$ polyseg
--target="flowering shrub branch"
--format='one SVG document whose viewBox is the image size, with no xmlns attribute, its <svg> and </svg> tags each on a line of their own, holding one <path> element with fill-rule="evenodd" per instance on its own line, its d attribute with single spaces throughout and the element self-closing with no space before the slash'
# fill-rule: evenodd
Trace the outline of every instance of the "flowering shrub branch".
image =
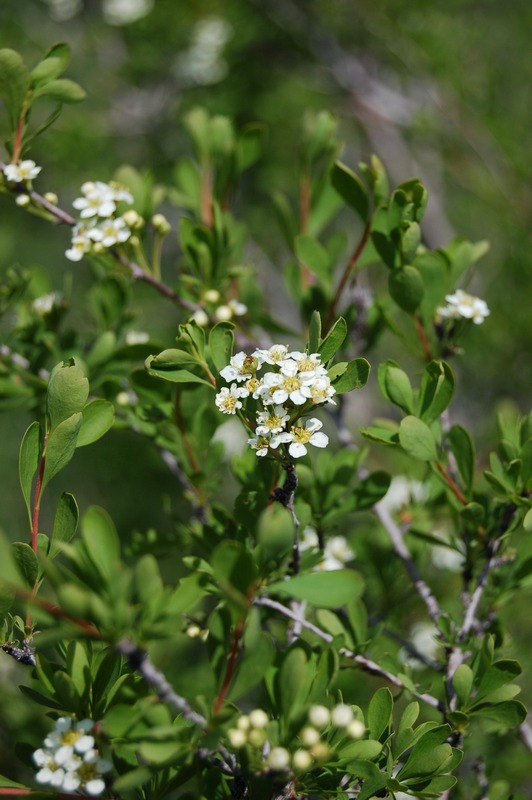
<svg viewBox="0 0 532 800">
<path fill-rule="evenodd" d="M 67 330 L 68 299 L 23 269 L 9 269 L 0 291 L 0 312 L 16 320 L 0 350 L 0 410 L 18 407 L 35 415 L 19 449 L 19 478 L 28 517 L 27 542 L 0 537 L 0 599 L 4 656 L 32 682 L 22 690 L 28 718 L 38 704 L 49 710 L 51 730 L 42 743 L 32 737 L 34 789 L 0 776 L 0 795 L 27 795 L 46 787 L 62 796 L 277 798 L 299 797 L 440 799 L 485 793 L 488 771 L 498 779 L 497 764 L 478 768 L 472 740 L 491 750 L 517 729 L 529 750 L 531 737 L 516 682 L 522 667 L 511 658 L 498 619 L 504 601 L 519 602 L 528 585 L 527 537 L 532 525 L 532 424 L 530 416 L 500 415 L 500 440 L 487 465 L 477 459 L 472 434 L 449 413 L 457 383 L 449 359 L 461 356 L 469 332 L 490 319 L 486 302 L 468 293 L 464 280 L 487 247 L 458 240 L 433 252 L 422 243 L 421 226 L 428 199 L 424 185 L 412 178 L 390 191 L 384 165 L 374 156 L 355 173 L 340 160 L 335 118 L 325 111 L 308 119 L 302 140 L 296 204 L 275 196 L 287 253 L 283 277 L 295 314 L 283 325 L 270 311 L 246 254 L 244 225 L 234 215 L 233 188 L 261 154 L 262 130 L 193 108 L 184 119 L 195 157 L 179 164 L 174 185 L 159 188 L 130 166 L 106 181 L 88 175 L 74 204 L 77 218 L 60 208 L 56 193 L 34 191 L 47 175 L 29 156 L 31 112 L 42 96 L 66 103 L 83 99 L 80 86 L 60 77 L 69 64 L 69 48 L 56 44 L 31 71 L 13 50 L 0 50 L 0 92 L 8 119 L 7 155 L 0 164 L 2 200 L 71 230 L 64 269 L 95 265 L 83 308 L 93 324 L 90 333 Z M 171 493 L 149 486 L 150 457 L 139 471 L 130 501 L 154 520 L 147 531 L 124 529 L 99 505 L 80 510 L 71 492 L 50 496 L 48 483 L 65 474 L 80 447 L 90 446 L 110 431 L 133 434 L 173 478 Z M 369 353 L 386 329 L 418 359 L 416 384 L 395 360 L 385 360 L 373 372 L 390 414 L 360 430 L 368 447 L 356 443 L 359 389 L 369 397 Z M 172 331 L 160 319 L 151 331 L 135 330 L 128 278 L 146 283 L 173 306 Z M 180 248 L 173 282 L 162 244 L 175 227 Z M 363 297 L 356 283 L 363 269 L 379 277 Z M 346 210 L 357 229 L 350 243 L 338 210 Z M 52 522 L 40 511 L 54 505 Z"/>
</svg>

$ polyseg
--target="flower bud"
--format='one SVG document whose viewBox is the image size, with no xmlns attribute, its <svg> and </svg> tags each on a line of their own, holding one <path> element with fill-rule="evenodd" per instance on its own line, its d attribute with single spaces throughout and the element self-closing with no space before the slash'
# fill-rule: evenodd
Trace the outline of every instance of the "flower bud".
<svg viewBox="0 0 532 800">
<path fill-rule="evenodd" d="M 332 722 L 335 726 L 344 728 L 352 721 L 353 717 L 353 712 L 351 707 L 345 704 L 337 704 L 333 709 L 331 713 L 331 718 Z"/>
<path fill-rule="evenodd" d="M 247 737 L 248 742 L 254 747 L 258 749 L 262 747 L 266 740 L 266 734 L 264 730 L 254 728 L 249 731 Z"/>
<path fill-rule="evenodd" d="M 140 230 L 144 226 L 145 222 L 142 216 L 138 212 L 133 209 L 130 209 L 122 214 L 122 218 L 128 227 L 132 230 Z"/>
<path fill-rule="evenodd" d="M 202 309 L 197 309 L 191 316 L 191 320 L 193 320 L 201 327 L 207 326 L 209 322 L 209 318 L 206 312 Z"/>
<path fill-rule="evenodd" d="M 205 302 L 212 303 L 217 303 L 220 298 L 220 294 L 218 290 L 214 289 L 209 289 L 204 293 L 203 298 Z"/>
<path fill-rule="evenodd" d="M 352 738 L 356 739 L 363 738 L 365 731 L 365 727 L 363 722 L 358 719 L 353 719 L 348 725 L 346 729 L 347 734 Z"/>
<path fill-rule="evenodd" d="M 27 207 L 30 203 L 30 196 L 26 194 L 20 194 L 18 195 L 17 195 L 15 200 L 16 204 L 20 207 Z"/>
<path fill-rule="evenodd" d="M 231 308 L 227 305 L 222 305 L 217 308 L 214 313 L 217 320 L 220 321 L 228 321 L 233 317 L 233 312 Z"/>
<path fill-rule="evenodd" d="M 49 203 L 53 205 L 57 205 L 59 199 L 57 194 L 53 192 L 46 192 L 44 195 L 44 199 Z"/>
<path fill-rule="evenodd" d="M 237 728 L 242 731 L 248 731 L 250 728 L 250 721 L 248 716 L 246 715 L 241 715 L 237 721 Z"/>
<path fill-rule="evenodd" d="M 303 772 L 307 770 L 311 767 L 313 760 L 311 755 L 308 750 L 303 749 L 299 749 L 292 755 L 292 766 L 296 772 Z"/>
<path fill-rule="evenodd" d="M 322 705 L 313 705 L 309 710 L 308 716 L 310 723 L 318 728 L 323 728 L 329 724 L 330 720 L 330 714 L 329 709 Z"/>
<path fill-rule="evenodd" d="M 240 748 L 244 746 L 247 742 L 246 735 L 244 731 L 237 729 L 229 729 L 227 733 L 229 740 L 233 748 Z"/>
<path fill-rule="evenodd" d="M 319 731 L 315 727 L 308 726 L 303 728 L 300 734 L 300 739 L 306 746 L 310 747 L 314 745 L 320 741 L 320 735 Z"/>
<path fill-rule="evenodd" d="M 270 768 L 276 770 L 283 770 L 287 768 L 290 762 L 290 753 L 285 748 L 279 747 L 275 747 L 270 752 L 267 759 L 267 763 Z"/>
<path fill-rule="evenodd" d="M 265 728 L 269 720 L 268 716 L 264 710 L 260 709 L 255 709 L 249 713 L 249 719 L 251 727 L 259 729 Z"/>
<path fill-rule="evenodd" d="M 158 234 L 162 236 L 168 234 L 171 230 L 171 226 L 168 220 L 163 214 L 158 213 L 153 216 L 151 221 L 153 226 Z"/>
</svg>

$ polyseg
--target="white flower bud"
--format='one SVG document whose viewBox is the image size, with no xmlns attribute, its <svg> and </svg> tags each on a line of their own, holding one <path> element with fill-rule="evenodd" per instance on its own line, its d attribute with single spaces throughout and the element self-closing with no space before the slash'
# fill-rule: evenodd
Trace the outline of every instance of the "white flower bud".
<svg viewBox="0 0 532 800">
<path fill-rule="evenodd" d="M 186 630 L 186 635 L 190 638 L 195 639 L 193 638 L 198 638 L 200 637 L 202 632 L 200 627 L 198 625 L 192 624 L 191 623 Z"/>
<path fill-rule="evenodd" d="M 218 321 L 228 321 L 232 318 L 233 314 L 233 310 L 227 305 L 223 305 L 218 307 L 215 311 L 215 316 Z"/>
<path fill-rule="evenodd" d="M 206 312 L 202 309 L 197 309 L 191 316 L 191 320 L 193 320 L 201 327 L 207 326 L 209 322 L 209 318 Z"/>
<path fill-rule="evenodd" d="M 320 735 L 319 731 L 315 728 L 310 726 L 306 726 L 300 733 L 300 739 L 306 746 L 310 747 L 314 745 L 320 741 Z"/>
<path fill-rule="evenodd" d="M 151 222 L 157 233 L 163 236 L 167 234 L 171 231 L 171 226 L 168 220 L 163 214 L 157 213 L 152 218 Z"/>
<path fill-rule="evenodd" d="M 57 194 L 53 192 L 46 192 L 44 195 L 44 199 L 49 203 L 54 204 L 52 205 L 57 205 L 59 199 Z"/>
<path fill-rule="evenodd" d="M 122 218 L 128 227 L 133 230 L 140 230 L 144 226 L 145 222 L 142 216 L 138 212 L 133 209 L 130 209 L 122 214 Z"/>
<path fill-rule="evenodd" d="M 242 731 L 248 731 L 250 728 L 250 721 L 248 716 L 246 715 L 241 715 L 237 721 L 237 728 Z"/>
<path fill-rule="evenodd" d="M 290 755 L 289 751 L 282 747 L 275 747 L 270 752 L 267 759 L 267 763 L 270 768 L 276 770 L 283 770 L 287 768 L 290 762 Z"/>
<path fill-rule="evenodd" d="M 218 302 L 220 298 L 220 294 L 218 290 L 214 289 L 210 289 L 205 292 L 203 296 L 204 301 L 209 303 L 213 303 L 213 304 Z"/>
<path fill-rule="evenodd" d="M 16 204 L 20 207 L 27 207 L 30 203 L 30 196 L 26 194 L 20 194 L 18 195 L 17 195 L 15 200 Z"/>
<path fill-rule="evenodd" d="M 357 739 L 364 737 L 365 729 L 364 723 L 360 720 L 354 719 L 347 725 L 346 730 L 347 734 L 352 738 Z"/>
<path fill-rule="evenodd" d="M 262 748 L 266 740 L 266 732 L 263 730 L 254 728 L 249 731 L 247 737 L 249 744 L 256 748 Z"/>
<path fill-rule="evenodd" d="M 251 727 L 259 729 L 265 728 L 269 720 L 268 716 L 264 710 L 260 709 L 255 709 L 249 713 L 249 719 Z"/>
<path fill-rule="evenodd" d="M 330 753 L 329 747 L 324 742 L 319 742 L 313 746 L 310 751 L 311 754 L 314 759 L 319 762 L 327 759 Z"/>
<path fill-rule="evenodd" d="M 331 718 L 332 722 L 335 726 L 345 728 L 353 719 L 353 711 L 351 707 L 345 704 L 338 704 L 333 709 L 331 713 Z"/>
<path fill-rule="evenodd" d="M 323 728 L 329 724 L 330 720 L 330 714 L 329 709 L 322 705 L 313 705 L 310 709 L 308 715 L 310 723 L 318 728 Z"/>
<path fill-rule="evenodd" d="M 306 750 L 302 749 L 298 749 L 292 756 L 292 766 L 296 772 L 303 772 L 307 770 L 311 767 L 313 760 L 311 754 Z"/>
<path fill-rule="evenodd" d="M 232 746 L 237 749 L 243 747 L 247 742 L 247 738 L 245 732 L 241 730 L 235 729 L 229 729 L 227 733 L 230 742 Z"/>
</svg>

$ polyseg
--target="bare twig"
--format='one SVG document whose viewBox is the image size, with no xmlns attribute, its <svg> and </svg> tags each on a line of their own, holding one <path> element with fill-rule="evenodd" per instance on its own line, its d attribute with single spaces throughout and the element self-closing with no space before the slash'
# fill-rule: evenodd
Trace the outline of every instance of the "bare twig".
<svg viewBox="0 0 532 800">
<path fill-rule="evenodd" d="M 436 598 L 429 587 L 420 575 L 404 542 L 402 531 L 393 519 L 386 507 L 380 502 L 373 507 L 381 523 L 385 529 L 392 543 L 393 548 L 395 552 L 401 559 L 406 569 L 426 607 L 430 617 L 437 626 L 439 621 L 443 613 Z"/>
<path fill-rule="evenodd" d="M 127 659 L 132 668 L 138 672 L 147 683 L 153 687 L 162 701 L 174 707 L 182 714 L 183 718 L 203 728 L 207 727 L 207 720 L 200 714 L 194 711 L 185 699 L 176 694 L 163 674 L 151 663 L 146 652 L 135 643 L 127 639 L 122 639 L 116 646 L 119 653 Z"/>
<path fill-rule="evenodd" d="M 393 685 L 401 689 L 407 689 L 413 695 L 427 704 L 439 710 L 443 710 L 443 704 L 435 697 L 426 693 L 419 693 L 406 687 L 398 677 L 380 667 L 377 663 L 344 647 L 339 647 L 338 653 L 358 664 L 364 670 L 385 679 Z M 277 611 L 287 618 L 298 621 L 302 627 L 313 633 L 319 638 L 328 643 L 332 642 L 334 637 L 311 622 L 296 616 L 289 608 L 278 602 L 265 597 L 259 597 L 254 599 L 254 604 L 270 608 Z"/>
</svg>

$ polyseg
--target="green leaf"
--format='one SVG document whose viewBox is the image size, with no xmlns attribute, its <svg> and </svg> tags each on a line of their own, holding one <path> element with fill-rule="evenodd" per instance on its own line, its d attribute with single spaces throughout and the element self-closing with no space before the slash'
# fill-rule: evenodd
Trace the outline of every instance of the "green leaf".
<svg viewBox="0 0 532 800">
<path fill-rule="evenodd" d="M 35 420 L 28 428 L 25 433 L 21 445 L 19 455 L 19 476 L 22 492 L 28 513 L 30 524 L 32 523 L 32 498 L 31 498 L 33 479 L 39 467 L 40 456 L 41 434 L 40 424 Z"/>
<path fill-rule="evenodd" d="M 399 723 L 397 731 L 400 733 L 404 730 L 412 727 L 418 718 L 420 710 L 419 704 L 416 700 L 407 705 L 402 714 Z"/>
<path fill-rule="evenodd" d="M 305 702 L 309 692 L 311 683 L 311 675 L 309 675 L 309 665 L 307 655 L 302 646 L 295 644 L 285 654 L 281 666 L 276 676 L 276 686 L 279 698 L 279 703 L 285 717 L 289 718 L 298 712 L 298 708 Z"/>
<path fill-rule="evenodd" d="M 240 173 L 257 161 L 261 154 L 265 135 L 265 126 L 254 123 L 246 126 L 239 134 L 237 141 L 236 149 L 237 167 Z"/>
<path fill-rule="evenodd" d="M 184 368 L 169 368 L 165 365 L 160 367 L 153 367 L 154 360 L 160 358 L 160 356 L 155 357 L 151 356 L 144 362 L 149 375 L 168 381 L 178 383 L 198 383 L 209 386 L 212 390 L 214 388 L 211 383 Z M 191 361 L 186 361 L 186 363 L 191 363 L 197 366 L 199 362 L 195 359 Z M 194 357 L 185 354 L 190 360 Z M 173 350 L 172 353 L 184 351 Z"/>
<path fill-rule="evenodd" d="M 491 693 L 508 683 L 511 683 L 515 678 L 521 674 L 522 670 L 520 665 L 516 660 L 504 659 L 493 663 L 485 672 L 478 686 L 475 698 L 475 705 L 481 701 L 487 699 Z"/>
<path fill-rule="evenodd" d="M 383 394 L 388 400 L 401 408 L 407 414 L 411 414 L 413 410 L 413 390 L 409 379 L 406 373 L 393 361 L 389 360 L 380 365 L 378 369 L 378 379 L 379 385 Z"/>
<path fill-rule="evenodd" d="M 452 678 L 452 683 L 459 702 L 459 708 L 467 708 L 468 701 L 473 687 L 474 674 L 470 667 L 465 664 L 461 664 L 456 670 Z"/>
<path fill-rule="evenodd" d="M 400 308 L 409 313 L 414 313 L 422 301 L 424 293 L 424 283 L 420 273 L 413 265 L 407 265 L 393 270 L 389 273 L 388 282 L 389 291 L 392 298 Z"/>
<path fill-rule="evenodd" d="M 319 347 L 318 352 L 321 358 L 322 362 L 326 363 L 332 358 L 343 343 L 347 335 L 347 325 L 344 319 L 340 317 L 325 338 Z"/>
<path fill-rule="evenodd" d="M 469 712 L 476 715 L 489 718 L 499 723 L 499 727 L 513 729 L 520 725 L 525 719 L 527 715 L 527 711 L 525 707 L 521 702 L 514 700 L 495 704 L 480 705 Z"/>
<path fill-rule="evenodd" d="M 416 255 L 421 239 L 421 230 L 419 224 L 413 220 L 408 226 L 403 233 L 402 238 L 402 249 L 405 262 L 411 262 Z"/>
<path fill-rule="evenodd" d="M 317 352 L 318 350 L 321 338 L 321 317 L 319 312 L 315 310 L 312 314 L 309 326 L 309 353 L 311 354 Z"/>
<path fill-rule="evenodd" d="M 383 687 L 374 694 L 369 704 L 367 718 L 367 724 L 372 738 L 376 740 L 380 740 L 387 737 L 387 732 L 392 720 L 393 702 L 393 697 L 390 691 L 387 687 Z"/>
<path fill-rule="evenodd" d="M 50 546 L 49 557 L 52 558 L 61 550 L 61 544 L 70 542 L 76 532 L 79 519 L 79 510 L 75 499 L 73 495 L 69 493 L 63 493 L 59 499 L 54 520 L 52 535 Z"/>
<path fill-rule="evenodd" d="M 120 776 L 113 782 L 113 791 L 119 794 L 128 793 L 149 782 L 152 777 L 152 770 L 145 766 L 141 766 L 131 770 Z"/>
<path fill-rule="evenodd" d="M 117 532 L 113 522 L 109 515 L 103 508 L 92 506 L 87 510 L 82 519 L 82 536 L 89 556 L 94 565 L 98 568 L 102 575 L 108 578 L 112 578 L 120 557 L 120 544 Z"/>
<path fill-rule="evenodd" d="M 455 381 L 454 375 L 450 366 L 444 362 L 433 361 L 425 367 L 420 389 L 419 404 L 419 417 L 428 424 L 434 422 L 448 406 L 454 393 Z"/>
<path fill-rule="evenodd" d="M 421 420 L 416 417 L 410 415 L 405 417 L 401 422 L 399 428 L 399 441 L 401 446 L 407 454 L 418 460 L 425 461 L 436 461 L 438 456 L 435 439 L 429 427 Z"/>
<path fill-rule="evenodd" d="M 50 431 L 54 430 L 58 424 L 75 414 L 83 410 L 89 394 L 89 383 L 80 367 L 72 360 L 68 362 L 62 362 L 53 368 L 49 381 L 47 391 L 47 409 L 50 422 Z"/>
<path fill-rule="evenodd" d="M 24 62 L 20 55 L 16 51 L 9 49 L 0 49 L 0 97 L 4 102 L 10 118 L 10 124 L 12 131 L 15 131 L 29 86 L 30 81 L 28 71 Z"/>
<path fill-rule="evenodd" d="M 301 234 L 296 237 L 294 245 L 296 255 L 301 264 L 309 268 L 311 272 L 319 278 L 325 281 L 329 281 L 331 276 L 331 259 L 326 249 L 317 240 L 310 236 L 305 234 Z"/>
<path fill-rule="evenodd" d="M 0 788 L 11 789 L 11 788 L 16 789 L 26 789 L 26 787 L 22 784 L 17 783 L 7 778 L 0 774 Z M 33 790 L 27 789 L 27 794 L 33 793 Z"/>
<path fill-rule="evenodd" d="M 245 649 L 238 666 L 237 672 L 227 696 L 228 700 L 233 702 L 246 693 L 261 681 L 273 662 L 275 655 L 275 649 L 271 639 L 268 635 L 262 632 L 259 636 L 253 643 L 253 647 Z"/>
<path fill-rule="evenodd" d="M 399 445 L 398 428 L 390 428 L 376 425 L 363 429 L 359 429 L 362 436 L 370 441 L 385 445 Z"/>
<path fill-rule="evenodd" d="M 33 588 L 38 576 L 38 564 L 37 557 L 31 546 L 26 543 L 20 542 L 16 542 L 12 544 L 12 554 L 15 561 L 22 576 L 23 576 L 28 587 Z"/>
<path fill-rule="evenodd" d="M 271 562 L 284 558 L 290 551 L 293 545 L 294 537 L 294 525 L 292 517 L 289 511 L 279 503 L 275 503 L 268 506 L 259 518 L 257 528 L 257 546 L 254 553 L 255 560 L 261 569 L 271 568 Z"/>
<path fill-rule="evenodd" d="M 331 571 L 315 572 L 298 575 L 287 580 L 276 582 L 268 586 L 267 590 L 268 594 L 285 594 L 300 600 L 305 600 L 313 605 L 326 608 L 336 608 L 344 605 L 360 596 L 365 586 L 361 575 L 353 570 L 342 569 Z"/>
<path fill-rule="evenodd" d="M 357 212 L 365 223 L 368 219 L 369 207 L 367 191 L 359 177 L 346 166 L 340 162 L 336 162 L 333 167 L 331 173 L 331 181 L 334 188 L 347 204 Z"/>
<path fill-rule="evenodd" d="M 30 72 L 33 86 L 39 86 L 57 78 L 62 74 L 68 65 L 71 53 L 70 48 L 66 43 L 58 43 L 51 48 L 40 63 Z"/>
<path fill-rule="evenodd" d="M 432 729 L 422 736 L 414 746 L 405 765 L 396 776 L 400 782 L 422 776 L 429 776 L 442 770 L 444 766 L 453 756 L 453 750 L 449 744 L 443 743 L 450 733 L 450 726 L 444 725 Z"/>
<path fill-rule="evenodd" d="M 75 452 L 78 433 L 82 423 L 82 413 L 76 413 L 59 423 L 52 431 L 48 438 L 44 454 L 45 460 L 45 465 L 42 486 L 43 489 L 55 475 L 68 464 Z"/>
<path fill-rule="evenodd" d="M 215 368 L 218 372 L 228 365 L 232 354 L 234 342 L 234 336 L 233 332 L 234 326 L 232 323 L 223 321 L 216 324 L 212 329 L 209 335 L 209 340 L 210 356 Z"/>
<path fill-rule="evenodd" d="M 340 372 L 337 378 L 335 376 L 335 366 L 330 370 L 329 376 L 337 394 L 340 394 L 364 387 L 368 380 L 371 367 L 368 361 L 363 358 L 358 358 L 346 363 L 346 367 Z"/>
<path fill-rule="evenodd" d="M 457 466 L 461 477 L 467 490 L 471 491 L 473 485 L 475 468 L 475 451 L 472 439 L 468 431 L 463 427 L 459 425 L 453 425 L 448 433 L 448 437 L 451 449 L 456 461 Z"/>
<path fill-rule="evenodd" d="M 114 420 L 114 407 L 112 403 L 106 400 L 101 399 L 97 399 L 87 404 L 83 409 L 83 417 L 76 444 L 76 447 L 80 447 L 85 446 L 94 442 L 101 438 L 113 426 Z"/>
<path fill-rule="evenodd" d="M 372 760 L 378 757 L 382 751 L 383 745 L 378 741 L 374 739 L 365 739 L 351 742 L 339 748 L 338 753 L 339 757 L 343 760 L 359 759 L 364 760 Z"/>
<path fill-rule="evenodd" d="M 217 582 L 227 598 L 240 610 L 247 608 L 246 594 L 256 578 L 256 568 L 249 553 L 241 542 L 234 540 L 227 540 L 218 545 L 212 555 L 210 562 Z"/>
<path fill-rule="evenodd" d="M 69 79 L 57 79 L 40 85 L 34 92 L 34 97 L 40 97 L 45 96 L 62 103 L 75 103 L 84 100 L 86 96 L 85 90 L 77 83 Z"/>
</svg>

